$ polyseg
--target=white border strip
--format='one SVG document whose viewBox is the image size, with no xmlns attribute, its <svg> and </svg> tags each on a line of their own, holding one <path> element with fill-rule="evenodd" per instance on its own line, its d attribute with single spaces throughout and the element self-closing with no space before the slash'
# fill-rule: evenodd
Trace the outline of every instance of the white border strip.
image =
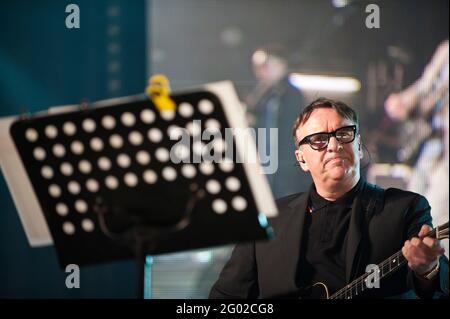
<svg viewBox="0 0 450 319">
<path fill-rule="evenodd" d="M 13 142 L 9 132 L 11 125 L 18 117 L 9 117 L 0 119 L 0 166 L 3 172 L 7 184 L 18 212 L 21 222 L 24 228 L 29 243 L 31 247 L 36 247 L 52 245 L 53 241 L 45 218 L 27 174 L 16 148 Z"/>
</svg>

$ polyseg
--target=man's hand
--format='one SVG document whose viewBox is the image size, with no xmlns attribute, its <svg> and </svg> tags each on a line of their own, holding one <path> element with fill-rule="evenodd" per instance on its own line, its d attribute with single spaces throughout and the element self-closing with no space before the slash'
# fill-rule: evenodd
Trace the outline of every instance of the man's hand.
<svg viewBox="0 0 450 319">
<path fill-rule="evenodd" d="M 439 256 L 445 253 L 445 249 L 441 247 L 438 240 L 426 236 L 431 229 L 428 225 L 423 225 L 418 235 L 418 236 L 406 241 L 402 249 L 402 253 L 408 262 L 408 266 L 418 275 L 425 275 L 433 269 L 437 265 Z"/>
</svg>

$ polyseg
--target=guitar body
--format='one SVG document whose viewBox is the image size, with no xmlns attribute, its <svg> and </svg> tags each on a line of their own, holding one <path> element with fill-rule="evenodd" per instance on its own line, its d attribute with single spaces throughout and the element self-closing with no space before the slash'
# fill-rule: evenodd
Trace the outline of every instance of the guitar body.
<svg viewBox="0 0 450 319">
<path fill-rule="evenodd" d="M 317 283 L 302 289 L 301 290 L 300 294 L 299 299 L 329 299 L 330 296 L 328 287 L 323 283 L 321 282 L 317 282 Z"/>
</svg>

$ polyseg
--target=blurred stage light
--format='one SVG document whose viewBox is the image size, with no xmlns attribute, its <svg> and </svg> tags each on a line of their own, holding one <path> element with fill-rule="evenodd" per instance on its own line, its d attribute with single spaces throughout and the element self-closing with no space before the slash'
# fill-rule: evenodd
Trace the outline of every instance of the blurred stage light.
<svg viewBox="0 0 450 319">
<path fill-rule="evenodd" d="M 331 1 L 333 6 L 337 8 L 341 8 L 346 6 L 350 4 L 351 1 L 349 0 L 333 0 Z"/>
<path fill-rule="evenodd" d="M 351 93 L 356 92 L 360 90 L 361 86 L 360 82 L 356 79 L 349 77 L 326 76 L 320 75 L 312 75 L 296 73 L 291 73 L 289 76 L 289 80 L 292 85 L 297 88 L 303 90 L 321 91 L 338 92 L 344 92 Z"/>
</svg>

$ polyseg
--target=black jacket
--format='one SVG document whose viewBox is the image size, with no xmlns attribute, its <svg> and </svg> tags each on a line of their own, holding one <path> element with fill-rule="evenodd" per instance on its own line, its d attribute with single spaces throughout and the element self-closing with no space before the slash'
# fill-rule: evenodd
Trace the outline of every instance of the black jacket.
<svg viewBox="0 0 450 319">
<path fill-rule="evenodd" d="M 301 251 L 302 234 L 309 196 L 309 192 L 284 197 L 277 201 L 279 216 L 269 221 L 275 233 L 275 239 L 271 241 L 263 241 L 239 244 L 235 248 L 230 259 L 221 272 L 219 278 L 212 288 L 209 298 L 271 298 L 290 295 L 302 288 L 301 277 L 302 266 Z M 430 207 L 426 199 L 418 194 L 392 188 L 384 190 L 365 181 L 361 192 L 356 196 L 352 208 L 346 251 L 346 279 L 348 283 L 365 273 L 366 264 L 378 264 L 401 249 L 406 240 L 416 235 L 423 224 L 431 225 Z M 415 291 L 414 273 L 406 266 L 381 281 L 380 288 L 371 290 L 365 297 L 386 298 L 391 297 L 395 298 L 428 297 L 448 296 L 448 260 L 444 257 L 440 258 L 440 272 L 437 279 L 437 287 L 434 295 L 426 294 L 420 291 Z"/>
</svg>

